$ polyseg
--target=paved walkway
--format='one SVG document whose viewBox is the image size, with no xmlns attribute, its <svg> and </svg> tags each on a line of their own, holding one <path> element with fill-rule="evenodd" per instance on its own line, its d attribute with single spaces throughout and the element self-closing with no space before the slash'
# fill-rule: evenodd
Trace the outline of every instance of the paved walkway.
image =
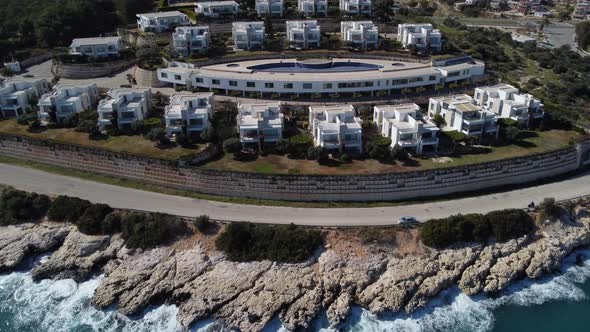
<svg viewBox="0 0 590 332">
<path fill-rule="evenodd" d="M 483 213 L 504 208 L 522 208 L 532 201 L 539 202 L 546 197 L 553 197 L 559 200 L 572 198 L 590 194 L 590 171 L 563 181 L 495 194 L 445 201 L 394 207 L 364 208 L 307 208 L 271 207 L 225 203 L 167 195 L 93 182 L 71 177 L 62 176 L 31 169 L 0 163 L 0 183 L 12 186 L 24 190 L 47 194 L 62 194 L 80 197 L 98 203 L 105 203 L 118 208 L 125 208 L 187 216 L 206 214 L 215 219 L 234 221 L 248 221 L 262 223 L 292 223 L 304 225 L 329 226 L 385 225 L 395 223 L 403 216 L 413 216 L 420 220 L 443 217 L 459 213 Z"/>
</svg>

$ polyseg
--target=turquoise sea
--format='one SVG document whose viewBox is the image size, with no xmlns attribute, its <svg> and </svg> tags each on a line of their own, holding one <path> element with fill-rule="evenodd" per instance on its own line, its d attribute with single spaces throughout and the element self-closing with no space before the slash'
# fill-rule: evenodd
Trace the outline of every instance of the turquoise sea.
<svg viewBox="0 0 590 332">
<path fill-rule="evenodd" d="M 354 308 L 342 331 L 465 331 L 521 332 L 532 331 L 538 332 L 553 331 L 590 331 L 590 259 L 575 265 L 575 253 L 564 262 L 561 273 L 538 280 L 524 280 L 515 284 L 501 296 L 490 298 L 482 296 L 470 297 L 461 294 L 457 288 L 446 290 L 427 307 L 411 315 L 392 315 L 378 318 L 360 308 Z M 101 311 L 93 308 L 89 303 L 93 292 L 100 283 L 101 276 L 79 284 L 71 280 L 33 282 L 30 276 L 30 268 L 34 262 L 20 271 L 0 275 L 0 332 L 67 331 L 98 331 L 102 332 L 119 331 L 155 331 L 162 332 L 183 331 L 175 321 L 176 306 L 166 305 L 150 308 L 140 317 L 129 318 L 119 314 L 114 310 Z M 190 330 L 196 331 L 216 331 L 211 322 L 202 322 Z M 326 327 L 326 319 L 319 318 L 314 324 L 316 331 L 333 331 Z M 282 331 L 279 321 L 273 321 L 265 330 L 272 331 Z M 578 253 L 590 258 L 590 249 Z M 44 256 L 36 259 L 43 260 Z"/>
</svg>

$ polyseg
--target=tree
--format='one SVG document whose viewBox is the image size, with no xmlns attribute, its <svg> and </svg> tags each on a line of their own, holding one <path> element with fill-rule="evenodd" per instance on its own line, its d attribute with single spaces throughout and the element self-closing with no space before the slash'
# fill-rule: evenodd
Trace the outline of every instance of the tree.
<svg viewBox="0 0 590 332">
<path fill-rule="evenodd" d="M 10 187 L 2 190 L 0 196 L 0 225 L 8 225 L 17 224 L 23 222 L 28 222 L 35 221 L 45 215 L 51 203 L 51 202 L 48 196 L 25 192 Z"/>
<path fill-rule="evenodd" d="M 439 128 L 440 128 L 446 125 L 446 121 L 442 115 L 438 113 L 436 113 L 432 120 L 435 125 Z"/>
<path fill-rule="evenodd" d="M 504 128 L 503 127 L 502 132 L 503 138 L 507 141 L 511 142 L 517 140 L 520 134 L 520 130 L 517 127 L 513 126 L 508 126 Z"/>
<path fill-rule="evenodd" d="M 590 45 L 590 21 L 584 21 L 577 24 L 575 29 L 576 33 L 576 40 L 579 46 L 582 50 L 586 50 Z"/>
<path fill-rule="evenodd" d="M 206 142 L 212 142 L 215 140 L 216 136 L 216 132 L 214 127 L 210 125 L 200 133 L 200 139 Z"/>
<path fill-rule="evenodd" d="M 229 138 L 224 141 L 223 142 L 223 147 L 224 151 L 230 153 L 234 153 L 239 152 L 242 148 L 241 141 L 237 138 Z"/>
<path fill-rule="evenodd" d="M 105 234 L 105 229 L 103 226 L 103 222 L 106 216 L 114 210 L 111 207 L 105 204 L 93 204 L 85 210 L 83 214 L 80 217 L 77 223 L 78 229 L 81 233 L 89 235 L 101 235 Z M 114 225 L 109 225 L 109 230 Z"/>
<path fill-rule="evenodd" d="M 77 222 L 81 215 L 92 205 L 89 201 L 81 199 L 76 197 L 72 197 L 64 195 L 58 195 L 53 201 L 49 209 L 47 214 L 48 218 L 52 221 Z"/>
<path fill-rule="evenodd" d="M 163 146 L 169 143 L 169 140 L 164 129 L 162 128 L 154 128 L 146 134 L 146 138 L 151 141 L 156 143 L 158 147 L 159 146 Z"/>
<path fill-rule="evenodd" d="M 14 73 L 10 68 L 6 67 L 2 67 L 0 70 L 0 75 L 2 75 L 4 77 L 10 77 L 14 76 Z"/>
</svg>

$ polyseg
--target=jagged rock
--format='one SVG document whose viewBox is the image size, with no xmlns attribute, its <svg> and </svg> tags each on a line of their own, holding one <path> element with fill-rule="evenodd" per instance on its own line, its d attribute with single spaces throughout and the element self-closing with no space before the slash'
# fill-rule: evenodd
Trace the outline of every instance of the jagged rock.
<svg viewBox="0 0 590 332">
<path fill-rule="evenodd" d="M 396 312 L 404 308 L 407 302 L 415 292 L 420 284 L 427 278 L 436 274 L 438 269 L 438 264 L 436 263 L 437 255 L 435 254 L 431 256 L 421 257 L 416 257 L 410 256 L 402 259 L 392 258 L 389 262 L 386 270 L 375 283 L 368 286 L 359 296 L 359 302 L 366 307 L 372 312 L 378 314 L 388 311 Z"/>
<path fill-rule="evenodd" d="M 106 307 L 117 302 L 122 294 L 133 291 L 139 284 L 149 279 L 157 265 L 169 257 L 173 250 L 167 247 L 164 247 L 129 255 L 115 267 L 111 265 L 111 270 L 107 272 L 107 275 L 96 290 L 92 299 L 92 304 L 100 308 Z"/>
<path fill-rule="evenodd" d="M 467 266 L 473 263 L 478 256 L 479 248 L 466 247 L 461 249 L 445 250 L 440 253 L 437 260 L 438 270 L 436 274 L 425 279 L 418 287 L 416 291 L 405 307 L 406 312 L 411 312 L 427 304 L 429 300 L 437 295 L 443 290 L 448 288 L 453 285 L 455 281 L 459 278 Z"/>
<path fill-rule="evenodd" d="M 309 330 L 311 321 L 315 318 L 322 307 L 322 292 L 321 285 L 317 284 L 312 290 L 309 290 L 302 296 L 289 306 L 287 310 L 280 313 L 279 317 L 283 325 L 289 330 L 296 330 L 298 329 Z"/>
<path fill-rule="evenodd" d="M 253 287 L 262 274 L 268 270 L 272 265 L 269 261 L 246 263 L 237 263 L 221 260 L 209 271 L 178 289 L 174 291 L 174 297 L 180 302 L 179 307 L 179 320 L 183 326 L 187 326 L 196 321 L 212 315 L 225 305 L 230 302 L 242 293 Z"/>
<path fill-rule="evenodd" d="M 489 293 L 496 293 L 504 289 L 513 281 L 524 276 L 526 268 L 527 268 L 534 254 L 534 249 L 530 249 L 530 245 L 508 256 L 499 258 L 496 263 L 490 268 L 490 272 L 485 281 L 484 292 Z"/>
<path fill-rule="evenodd" d="M 57 223 L 52 223 L 44 222 L 39 224 L 34 224 L 30 223 L 13 226 L 9 226 L 3 227 L 0 233 L 0 271 L 7 271 L 15 268 L 30 254 L 47 252 L 56 249 L 64 240 L 68 234 L 73 228 L 73 226 Z"/>
<path fill-rule="evenodd" d="M 95 270 L 114 257 L 119 249 L 124 246 L 124 241 L 119 235 L 109 236 L 93 236 L 85 235 L 76 230 L 72 230 L 69 234 L 60 248 L 50 256 L 46 262 L 35 267 L 32 272 L 32 276 L 36 281 L 45 278 L 53 278 L 62 279 L 71 278 L 79 282 L 86 280 Z"/>
<path fill-rule="evenodd" d="M 527 236 L 521 238 L 510 240 L 505 243 L 497 243 L 484 247 L 476 261 L 465 269 L 458 283 L 461 290 L 468 295 L 474 295 L 482 291 L 485 285 L 485 279 L 489 273 L 490 269 L 495 263 L 498 257 L 503 257 L 511 254 L 522 248 L 528 240 Z"/>
<path fill-rule="evenodd" d="M 331 325 L 335 326 L 342 322 L 348 312 L 349 312 L 351 303 L 366 286 L 374 282 L 383 272 L 387 265 L 387 258 L 382 254 L 371 254 L 360 256 L 351 253 L 345 254 L 336 252 L 332 250 L 328 250 L 319 257 L 318 262 L 321 279 L 324 292 L 324 299 L 323 303 L 327 310 L 328 319 Z"/>
<path fill-rule="evenodd" d="M 225 305 L 216 313 L 216 317 L 220 318 L 227 322 L 230 326 L 233 326 L 244 332 L 262 330 L 266 324 L 272 320 L 275 315 L 302 297 L 307 291 L 311 291 L 317 285 L 318 281 L 312 268 L 299 265 L 287 265 L 275 264 L 266 272 L 260 276 L 253 287 L 239 294 L 236 298 Z M 305 322 L 305 324 L 294 323 L 294 325 L 304 325 L 310 322 Z M 293 322 L 293 317 L 287 319 Z"/>
</svg>

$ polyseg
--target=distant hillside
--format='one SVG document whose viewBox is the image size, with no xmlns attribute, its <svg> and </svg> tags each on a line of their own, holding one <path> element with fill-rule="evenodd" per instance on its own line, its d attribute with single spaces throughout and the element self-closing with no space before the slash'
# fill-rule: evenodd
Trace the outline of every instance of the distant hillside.
<svg viewBox="0 0 590 332">
<path fill-rule="evenodd" d="M 133 22 L 133 17 L 138 11 L 150 10 L 153 6 L 153 0 L 0 0 L 0 57 L 4 58 L 11 55 L 17 55 L 14 51 L 32 48 L 47 48 L 59 46 L 67 46 L 73 38 L 95 36 L 108 32 L 114 31 L 117 26 Z"/>
</svg>

